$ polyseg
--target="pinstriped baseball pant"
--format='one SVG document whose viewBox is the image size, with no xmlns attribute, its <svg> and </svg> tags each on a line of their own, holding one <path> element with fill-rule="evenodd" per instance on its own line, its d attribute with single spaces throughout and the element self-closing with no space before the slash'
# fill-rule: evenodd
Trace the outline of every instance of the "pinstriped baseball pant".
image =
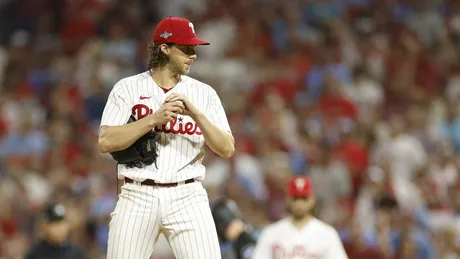
<svg viewBox="0 0 460 259">
<path fill-rule="evenodd" d="M 152 253 L 156 242 L 161 232 L 165 235 L 177 259 L 221 259 L 219 244 L 214 222 L 210 208 L 207 193 L 199 181 L 174 187 L 161 187 L 143 186 L 125 183 L 122 187 L 116 207 L 111 216 L 109 228 L 107 259 L 148 259 Z"/>
</svg>

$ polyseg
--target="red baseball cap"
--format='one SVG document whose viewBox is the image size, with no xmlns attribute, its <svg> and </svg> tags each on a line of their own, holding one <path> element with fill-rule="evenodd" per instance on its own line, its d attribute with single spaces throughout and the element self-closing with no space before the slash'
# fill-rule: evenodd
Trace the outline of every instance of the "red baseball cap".
<svg viewBox="0 0 460 259">
<path fill-rule="evenodd" d="M 156 27 L 154 31 L 153 41 L 155 45 L 170 43 L 181 45 L 210 45 L 210 43 L 198 38 L 195 33 L 194 25 L 188 20 L 184 18 L 176 17 L 169 17 L 162 20 Z"/>
<path fill-rule="evenodd" d="M 311 182 L 309 178 L 304 176 L 295 176 L 289 181 L 288 188 L 288 195 L 292 197 L 308 197 L 312 195 L 313 195 L 313 187 Z"/>
</svg>

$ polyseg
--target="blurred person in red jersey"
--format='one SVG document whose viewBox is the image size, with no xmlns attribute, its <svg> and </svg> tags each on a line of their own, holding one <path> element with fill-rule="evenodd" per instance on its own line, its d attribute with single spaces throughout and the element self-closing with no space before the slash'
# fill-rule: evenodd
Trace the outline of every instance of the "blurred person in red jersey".
<svg viewBox="0 0 460 259">
<path fill-rule="evenodd" d="M 320 111 L 324 116 L 336 119 L 345 118 L 356 119 L 358 114 L 358 109 L 343 93 L 340 81 L 331 75 L 326 73 L 324 81 L 325 89 L 322 95 L 319 102 L 319 107 Z"/>
<path fill-rule="evenodd" d="M 362 127 L 350 120 L 341 120 L 339 124 L 341 132 L 341 138 L 340 140 L 334 149 L 334 155 L 346 163 L 350 170 L 350 175 L 353 185 L 353 197 L 356 197 L 360 188 L 363 183 L 365 170 L 369 165 L 369 150 L 367 146 L 367 134 Z"/>
<path fill-rule="evenodd" d="M 308 178 L 303 176 L 297 176 L 290 179 L 288 186 L 288 196 L 287 206 L 290 216 L 284 218 L 275 223 L 268 226 L 262 231 L 253 254 L 253 259 L 265 259 L 270 258 L 277 259 L 300 258 L 346 259 L 348 259 L 337 231 L 331 226 L 325 223 L 312 215 L 315 204 L 315 200 L 312 184 Z"/>
<path fill-rule="evenodd" d="M 412 90 L 420 90 L 423 97 L 422 99 L 439 90 L 440 84 L 437 82 L 439 81 L 438 72 L 433 64 L 429 50 L 417 37 L 415 33 L 409 29 L 401 27 L 393 34 L 393 48 L 394 50 L 387 63 L 387 71 L 391 74 L 397 74 L 404 71 L 404 73 L 408 80 L 408 93 Z"/>
</svg>

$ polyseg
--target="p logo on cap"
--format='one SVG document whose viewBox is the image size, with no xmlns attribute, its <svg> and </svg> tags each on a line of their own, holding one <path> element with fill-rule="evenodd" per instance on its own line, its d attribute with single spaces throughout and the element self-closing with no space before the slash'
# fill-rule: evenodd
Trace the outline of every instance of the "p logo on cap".
<svg viewBox="0 0 460 259">
<path fill-rule="evenodd" d="M 311 182 L 308 177 L 302 176 L 297 176 L 292 178 L 289 182 L 288 187 L 288 195 L 294 197 L 308 197 L 312 195 L 313 193 L 313 188 Z"/>
<path fill-rule="evenodd" d="M 305 185 L 305 180 L 301 178 L 299 178 L 295 180 L 295 184 L 297 188 L 298 191 L 304 190 L 303 189 Z"/>
</svg>

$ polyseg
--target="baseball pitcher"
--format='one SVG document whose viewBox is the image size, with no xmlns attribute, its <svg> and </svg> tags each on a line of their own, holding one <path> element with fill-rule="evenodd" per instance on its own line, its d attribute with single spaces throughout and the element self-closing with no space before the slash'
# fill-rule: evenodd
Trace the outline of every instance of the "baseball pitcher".
<svg viewBox="0 0 460 259">
<path fill-rule="evenodd" d="M 197 57 L 195 50 L 196 45 L 210 45 L 205 41 L 197 38 L 193 24 L 185 18 L 170 17 L 161 21 L 154 30 L 153 43 L 149 45 L 148 71 L 122 79 L 115 84 L 110 94 L 102 116 L 99 137 L 100 152 L 111 154 L 118 163 L 118 177 L 124 181 L 116 207 L 110 217 L 107 259 L 149 259 L 160 232 L 165 235 L 177 259 L 212 259 L 221 258 L 216 229 L 209 205 L 207 194 L 201 183 L 205 175 L 205 168 L 202 163 L 205 144 L 213 151 L 222 157 L 229 158 L 234 154 L 234 141 L 227 118 L 219 97 L 212 87 L 188 76 L 192 63 Z"/>
</svg>

